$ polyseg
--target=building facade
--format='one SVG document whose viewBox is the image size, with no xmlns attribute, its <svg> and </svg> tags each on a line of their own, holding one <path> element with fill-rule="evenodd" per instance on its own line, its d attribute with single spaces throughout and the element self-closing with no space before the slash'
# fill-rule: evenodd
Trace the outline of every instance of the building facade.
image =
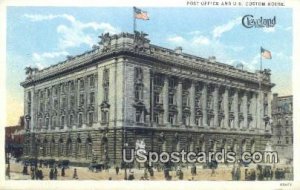
<svg viewBox="0 0 300 190">
<path fill-rule="evenodd" d="M 264 150 L 271 137 L 271 88 L 275 85 L 270 82 L 270 71 L 266 70 L 253 73 L 236 68 L 232 66 L 217 62 L 214 57 L 207 59 L 183 53 L 181 47 L 172 50 L 151 44 L 145 33 L 136 32 L 135 34 L 123 33 L 115 35 L 103 34 L 100 38 L 99 46 L 90 51 L 75 57 L 70 57 L 65 61 L 42 70 L 27 68 L 27 79 L 20 84 L 24 87 L 24 109 L 27 128 L 25 152 L 28 156 L 35 156 L 42 159 L 53 158 L 58 159 L 68 159 L 72 162 L 88 163 L 94 161 L 115 164 L 121 164 L 122 160 L 123 149 L 135 148 L 136 141 L 144 141 L 146 150 L 159 152 L 164 151 L 184 150 L 204 151 L 225 149 L 238 152 L 245 151 Z"/>
<path fill-rule="evenodd" d="M 273 94 L 272 107 L 272 120 L 273 143 L 274 149 L 278 152 L 280 160 L 283 161 L 291 161 L 293 158 L 293 97 L 292 95 L 288 96 L 284 96 L 278 97 L 278 94 Z"/>
</svg>

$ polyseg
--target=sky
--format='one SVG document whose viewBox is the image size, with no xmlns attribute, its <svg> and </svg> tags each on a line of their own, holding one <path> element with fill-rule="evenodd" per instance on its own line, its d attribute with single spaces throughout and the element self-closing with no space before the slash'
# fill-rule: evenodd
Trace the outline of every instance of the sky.
<svg viewBox="0 0 300 190">
<path fill-rule="evenodd" d="M 263 60 L 263 68 L 271 68 L 271 81 L 277 85 L 271 90 L 281 95 L 292 95 L 292 54 L 293 48 L 292 23 L 292 9 L 286 8 L 277 9 L 267 8 L 167 8 L 139 7 L 143 10 L 147 11 L 150 17 L 149 21 L 137 20 L 137 29 L 147 33 L 151 43 L 157 45 L 172 49 L 178 46 L 182 47 L 184 52 L 206 58 L 210 56 L 216 56 L 217 61 L 232 65 L 242 63 L 245 69 L 251 71 L 259 70 L 260 65 L 260 46 L 272 52 L 272 60 Z M 132 7 L 113 8 L 107 7 L 86 7 L 82 8 L 76 7 L 8 7 L 7 12 L 7 33 L 6 94 L 7 126 L 17 124 L 19 116 L 23 115 L 23 88 L 19 85 L 25 78 L 24 67 L 29 66 L 44 68 L 66 59 L 66 56 L 81 54 L 91 49 L 99 40 L 98 36 L 107 32 L 114 34 L 121 32 L 133 32 L 133 12 Z M 242 26 L 241 22 L 242 16 L 250 14 L 257 18 L 272 18 L 276 16 L 276 25 L 272 28 L 254 28 L 248 29 Z"/>
</svg>

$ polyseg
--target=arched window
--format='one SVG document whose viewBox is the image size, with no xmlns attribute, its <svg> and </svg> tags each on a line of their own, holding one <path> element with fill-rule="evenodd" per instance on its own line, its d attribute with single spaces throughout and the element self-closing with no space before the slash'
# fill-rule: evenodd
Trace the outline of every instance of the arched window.
<svg viewBox="0 0 300 190">
<path fill-rule="evenodd" d="M 58 156 L 63 156 L 64 148 L 63 138 L 61 137 L 59 140 L 58 152 Z"/>
<path fill-rule="evenodd" d="M 54 156 L 55 148 L 55 140 L 53 137 L 50 143 L 50 147 L 49 150 L 50 156 Z"/>
<path fill-rule="evenodd" d="M 78 137 L 76 141 L 76 147 L 75 154 L 76 158 L 77 158 L 81 156 L 81 147 L 82 149 L 81 145 L 82 146 L 80 137 Z"/>
<path fill-rule="evenodd" d="M 67 139 L 66 146 L 66 156 L 71 156 L 72 154 L 72 141 L 70 137 Z"/>
<path fill-rule="evenodd" d="M 85 148 L 86 152 L 86 159 L 92 159 L 92 141 L 91 137 L 88 137 L 86 140 Z"/>
<path fill-rule="evenodd" d="M 48 149 L 48 142 L 46 138 L 45 138 L 43 142 L 43 147 L 42 145 L 43 150 L 42 151 L 42 155 L 45 156 L 48 154 L 47 147 Z"/>
</svg>

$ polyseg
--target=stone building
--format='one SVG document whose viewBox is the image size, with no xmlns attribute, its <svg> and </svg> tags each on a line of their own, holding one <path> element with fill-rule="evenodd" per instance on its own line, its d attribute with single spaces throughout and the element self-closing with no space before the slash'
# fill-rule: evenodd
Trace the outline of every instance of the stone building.
<svg viewBox="0 0 300 190">
<path fill-rule="evenodd" d="M 278 153 L 281 161 L 289 161 L 293 159 L 293 97 L 292 95 L 288 96 L 284 96 L 278 97 L 277 93 L 273 94 L 272 107 L 272 123 L 273 145 L 275 149 Z"/>
<path fill-rule="evenodd" d="M 136 142 L 143 140 L 147 151 L 172 151 L 181 149 L 199 151 L 218 150 L 222 148 L 238 152 L 245 151 L 263 150 L 270 139 L 271 129 L 270 123 L 271 111 L 271 88 L 275 85 L 270 82 L 270 70 L 258 71 L 254 73 L 239 69 L 229 65 L 217 62 L 214 57 L 207 59 L 183 53 L 180 47 L 173 50 L 151 44 L 145 33 L 135 31 L 135 34 L 123 33 L 115 35 L 103 34 L 100 38 L 99 46 L 95 46 L 93 50 L 74 57 L 70 57 L 65 61 L 41 70 L 26 67 L 27 79 L 20 84 L 24 87 L 24 109 L 27 127 L 27 133 L 25 153 L 29 156 L 35 156 L 42 159 L 53 158 L 58 159 L 68 159 L 72 162 L 88 163 L 92 161 L 114 164 L 121 164 L 123 149 L 135 148 Z"/>
</svg>

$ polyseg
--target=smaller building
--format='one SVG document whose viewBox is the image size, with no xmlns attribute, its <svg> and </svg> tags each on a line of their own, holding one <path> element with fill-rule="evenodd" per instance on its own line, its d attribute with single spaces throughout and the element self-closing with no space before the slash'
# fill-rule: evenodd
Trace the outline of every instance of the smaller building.
<svg viewBox="0 0 300 190">
<path fill-rule="evenodd" d="M 273 125 L 272 129 L 273 137 L 273 141 L 274 149 L 278 152 L 279 158 L 281 162 L 288 161 L 292 161 L 293 157 L 293 95 L 277 97 L 279 96 L 276 92 L 274 95 L 273 93 L 272 110 L 272 115 Z"/>
<path fill-rule="evenodd" d="M 9 126 L 5 127 L 5 152 L 8 157 L 9 153 L 10 155 L 17 158 L 21 156 L 22 156 L 23 152 L 24 134 L 25 134 L 24 126 L 24 116 L 20 117 L 18 125 L 13 126 Z"/>
</svg>

